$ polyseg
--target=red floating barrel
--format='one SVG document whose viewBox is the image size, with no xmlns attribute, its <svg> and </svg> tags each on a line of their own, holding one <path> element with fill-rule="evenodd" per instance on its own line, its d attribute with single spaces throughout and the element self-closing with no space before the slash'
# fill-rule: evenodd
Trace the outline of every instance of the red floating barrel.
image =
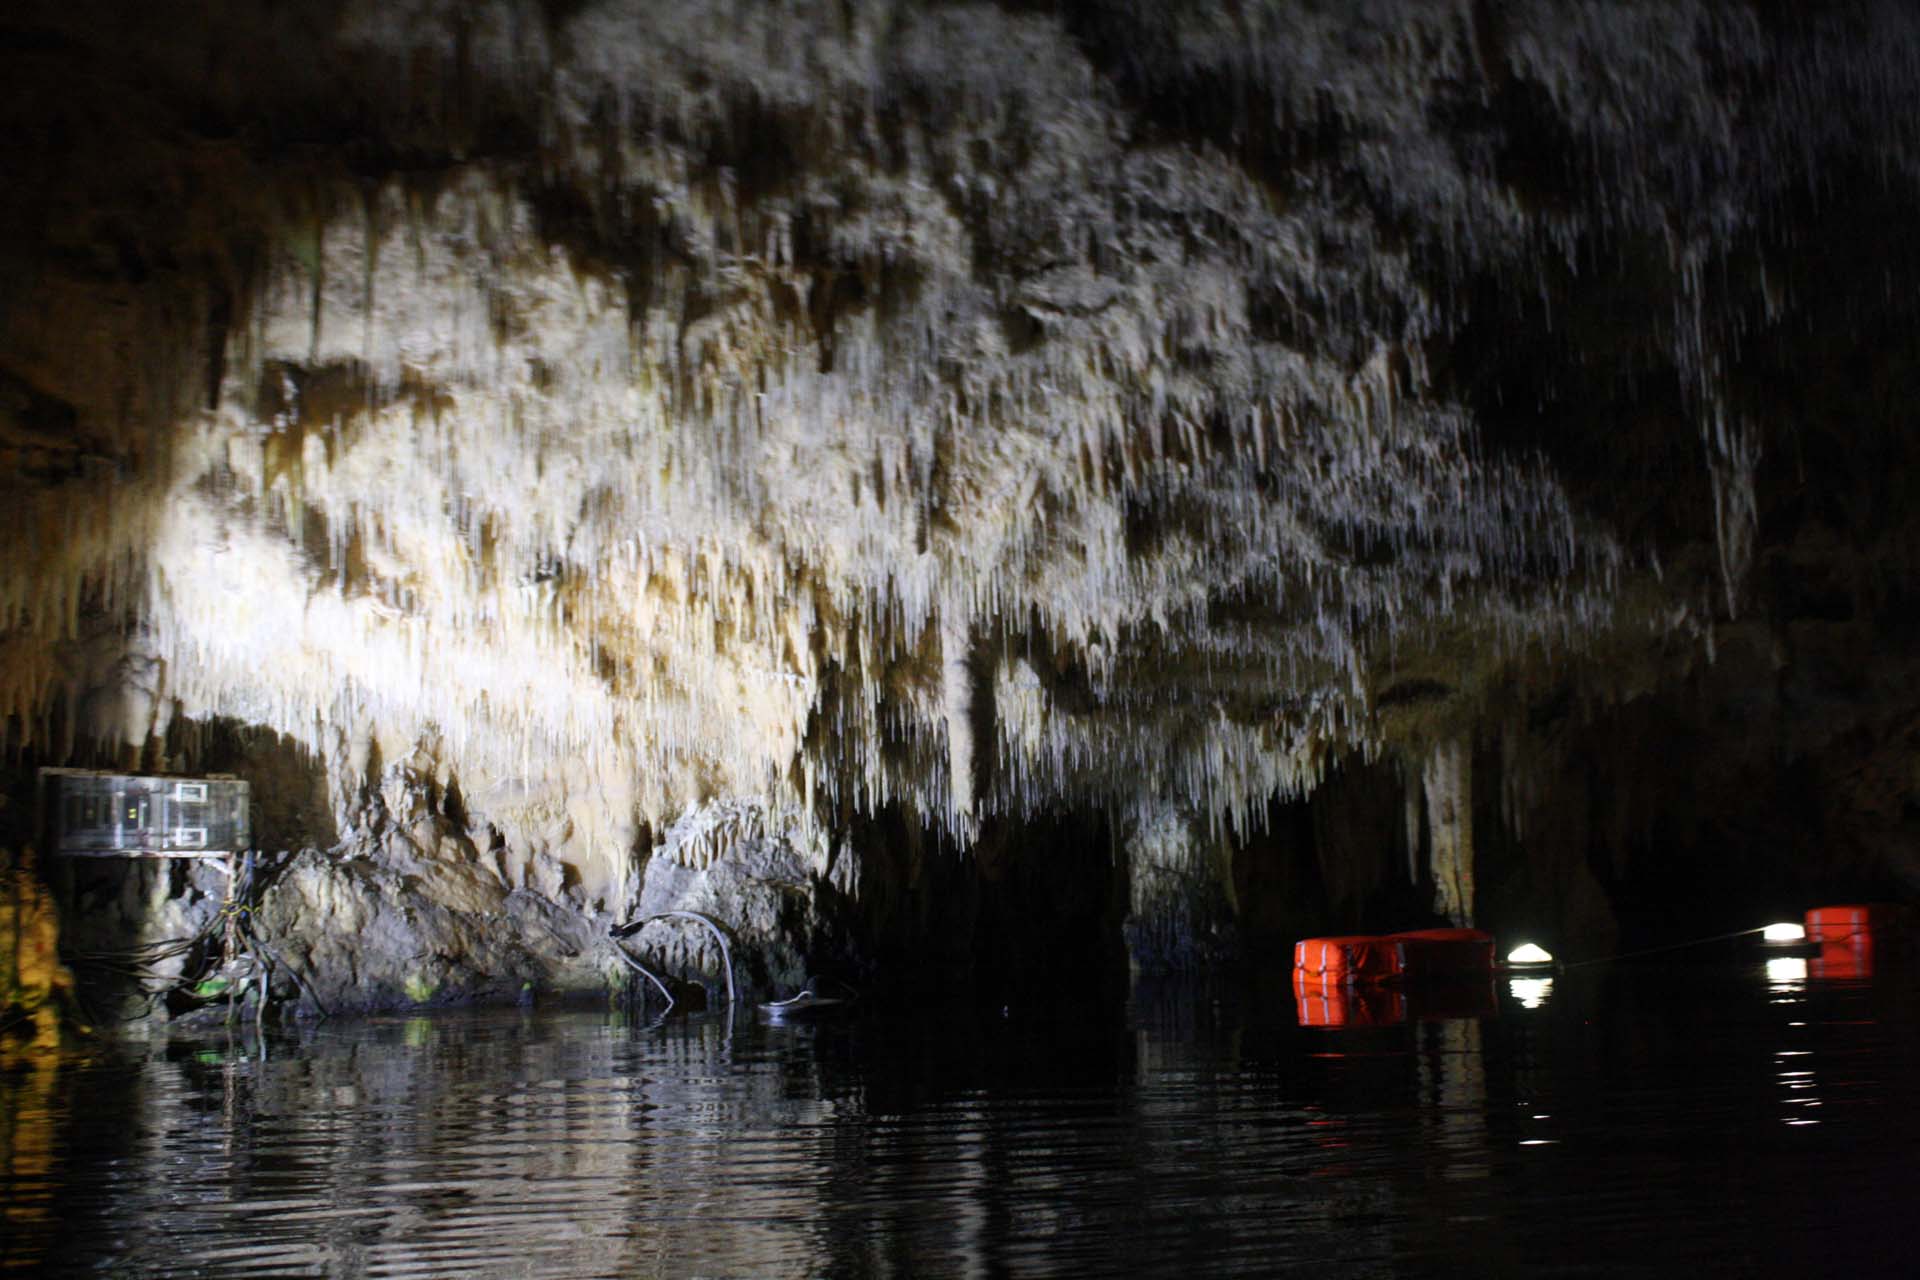
<svg viewBox="0 0 1920 1280">
<path fill-rule="evenodd" d="M 1392 934 L 1388 939 L 1403 946 L 1405 976 L 1410 980 L 1482 977 L 1491 974 L 1494 966 L 1495 941 L 1492 935 L 1478 930 L 1462 928 L 1439 928 Z"/>
<path fill-rule="evenodd" d="M 1804 921 L 1808 942 L 1823 944 L 1843 943 L 1860 946 L 1870 945 L 1878 934 L 1883 936 L 1898 931 L 1907 923 L 1905 908 L 1890 904 L 1856 904 L 1824 907 L 1807 910 Z"/>
<path fill-rule="evenodd" d="M 1346 983 L 1376 983 L 1399 979 L 1405 966 L 1405 949 L 1392 939 L 1374 936 L 1340 936 L 1304 939 L 1295 944 L 1295 967 L 1298 974 Z"/>
<path fill-rule="evenodd" d="M 1376 984 L 1350 985 L 1343 979 L 1309 974 L 1296 968 L 1294 979 L 1297 1018 L 1301 1026 L 1331 1028 L 1392 1026 L 1406 1020 L 1405 996 L 1395 988 Z"/>
<path fill-rule="evenodd" d="M 1874 955 L 1871 945 L 1862 945 L 1861 939 L 1857 938 L 1852 941 L 1823 944 L 1818 955 L 1808 959 L 1808 976 L 1817 981 L 1864 981 L 1874 977 Z"/>
</svg>

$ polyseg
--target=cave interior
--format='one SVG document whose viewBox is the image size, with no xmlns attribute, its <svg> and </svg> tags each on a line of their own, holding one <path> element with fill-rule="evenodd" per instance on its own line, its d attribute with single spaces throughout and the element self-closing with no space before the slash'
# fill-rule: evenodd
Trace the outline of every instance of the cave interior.
<svg viewBox="0 0 1920 1280">
<path fill-rule="evenodd" d="M 1120 990 L 1130 974 L 1195 974 L 1285 962 L 1296 937 L 1466 923 L 1584 957 L 1746 928 L 1828 901 L 1905 901 L 1920 893 L 1920 236 L 1920 17 L 1897 3 L 1207 5 L 1115 0 L 825 4 L 208 0 L 191 20 L 110 0 L 15 0 L 0 23 L 0 848 L 27 867 L 43 767 L 240 778 L 252 788 L 253 924 L 276 951 L 275 1009 L 371 1009 L 628 989 L 608 929 L 645 918 L 630 950 L 679 982 L 715 989 L 722 954 L 686 911 L 723 926 L 741 982 L 766 999 L 829 977 L 863 989 Z M 210 934 L 231 888 L 210 864 L 39 858 L 67 952 L 93 1008 L 161 1017 L 212 962 L 212 946 L 165 950 L 142 977 L 78 959 Z"/>
</svg>

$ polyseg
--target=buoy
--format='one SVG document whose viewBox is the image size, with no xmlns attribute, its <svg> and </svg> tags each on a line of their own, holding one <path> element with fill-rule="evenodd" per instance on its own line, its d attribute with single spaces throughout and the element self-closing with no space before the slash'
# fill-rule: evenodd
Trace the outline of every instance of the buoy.
<svg viewBox="0 0 1920 1280">
<path fill-rule="evenodd" d="M 1407 1007 L 1404 994 L 1396 988 L 1378 984 L 1352 985 L 1339 978 L 1310 974 L 1296 968 L 1294 979 L 1297 1018 L 1300 1025 L 1321 1028 L 1376 1027 L 1396 1025 L 1406 1021 Z"/>
<path fill-rule="evenodd" d="M 1377 983 L 1395 980 L 1403 976 L 1406 962 L 1406 949 L 1402 944 L 1385 937 L 1357 935 L 1304 939 L 1295 944 L 1295 967 L 1299 974 L 1349 983 Z"/>
<path fill-rule="evenodd" d="M 1389 934 L 1389 940 L 1401 944 L 1404 950 L 1404 968 L 1407 979 L 1416 980 L 1473 977 L 1490 975 L 1494 966 L 1495 941 L 1492 935 L 1478 930 L 1463 928 L 1438 928 Z"/>
<path fill-rule="evenodd" d="M 1907 914 L 1904 908 L 1893 904 L 1852 904 L 1813 908 L 1805 913 L 1806 941 L 1819 944 L 1842 943 L 1859 946 L 1870 946 L 1877 935 L 1895 934 L 1906 925 Z"/>
<path fill-rule="evenodd" d="M 1553 963 L 1553 956 L 1544 949 L 1535 944 L 1529 942 L 1520 945 L 1507 954 L 1508 965 L 1519 966 L 1547 965 Z"/>
</svg>

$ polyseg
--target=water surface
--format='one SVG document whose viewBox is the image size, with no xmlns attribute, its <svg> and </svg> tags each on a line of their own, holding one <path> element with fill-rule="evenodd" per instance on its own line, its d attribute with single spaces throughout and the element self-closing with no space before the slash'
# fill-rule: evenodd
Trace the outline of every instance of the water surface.
<svg viewBox="0 0 1920 1280">
<path fill-rule="evenodd" d="M 650 1027 L 618 1014 L 518 1011 L 334 1021 L 289 1036 L 162 1039 L 80 1064 L 11 1073 L 0 1086 L 4 1266 L 105 1275 L 710 1276 L 1318 1274 L 1355 1275 L 1913 1274 L 1909 1236 L 1920 1202 L 1920 1036 L 1910 975 L 1826 982 L 1752 954 L 1732 963 L 1563 973 L 1548 988 L 1500 981 L 1490 1016 L 1420 1020 L 1346 1031 L 1304 1026 L 1285 980 L 1224 989 L 1141 988 L 1124 1008 L 882 1008 L 793 1026 L 712 1014 Z"/>
</svg>

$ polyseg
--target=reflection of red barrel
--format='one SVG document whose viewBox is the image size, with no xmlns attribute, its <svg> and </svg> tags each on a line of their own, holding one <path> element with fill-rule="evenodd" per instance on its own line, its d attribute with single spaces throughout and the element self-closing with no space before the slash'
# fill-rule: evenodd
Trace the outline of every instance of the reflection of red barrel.
<svg viewBox="0 0 1920 1280">
<path fill-rule="evenodd" d="M 1396 1025 L 1406 1020 L 1405 998 L 1397 989 L 1379 984 L 1352 985 L 1337 977 L 1316 975 L 1297 969 L 1293 975 L 1299 1025 L 1313 1027 L 1367 1027 Z"/>
<path fill-rule="evenodd" d="M 1481 977 L 1490 975 L 1493 969 L 1495 948 L 1493 937 L 1485 932 L 1463 928 L 1439 928 L 1393 934 L 1388 939 L 1403 946 L 1405 976 L 1411 980 Z"/>
<path fill-rule="evenodd" d="M 1813 943 L 1869 946 L 1877 939 L 1887 941 L 1906 924 L 1906 909 L 1893 904 L 1857 904 L 1814 908 L 1805 913 L 1806 940 Z"/>
<path fill-rule="evenodd" d="M 1304 939 L 1295 944 L 1295 970 L 1308 976 L 1346 983 L 1376 983 L 1394 980 L 1402 976 L 1406 963 L 1405 948 L 1394 939 L 1372 936 L 1341 936 Z"/>
<path fill-rule="evenodd" d="M 1820 981 L 1858 981 L 1873 977 L 1873 950 L 1870 934 L 1859 934 L 1845 941 L 1823 943 L 1819 955 L 1809 958 L 1807 966 L 1808 977 Z"/>
</svg>

